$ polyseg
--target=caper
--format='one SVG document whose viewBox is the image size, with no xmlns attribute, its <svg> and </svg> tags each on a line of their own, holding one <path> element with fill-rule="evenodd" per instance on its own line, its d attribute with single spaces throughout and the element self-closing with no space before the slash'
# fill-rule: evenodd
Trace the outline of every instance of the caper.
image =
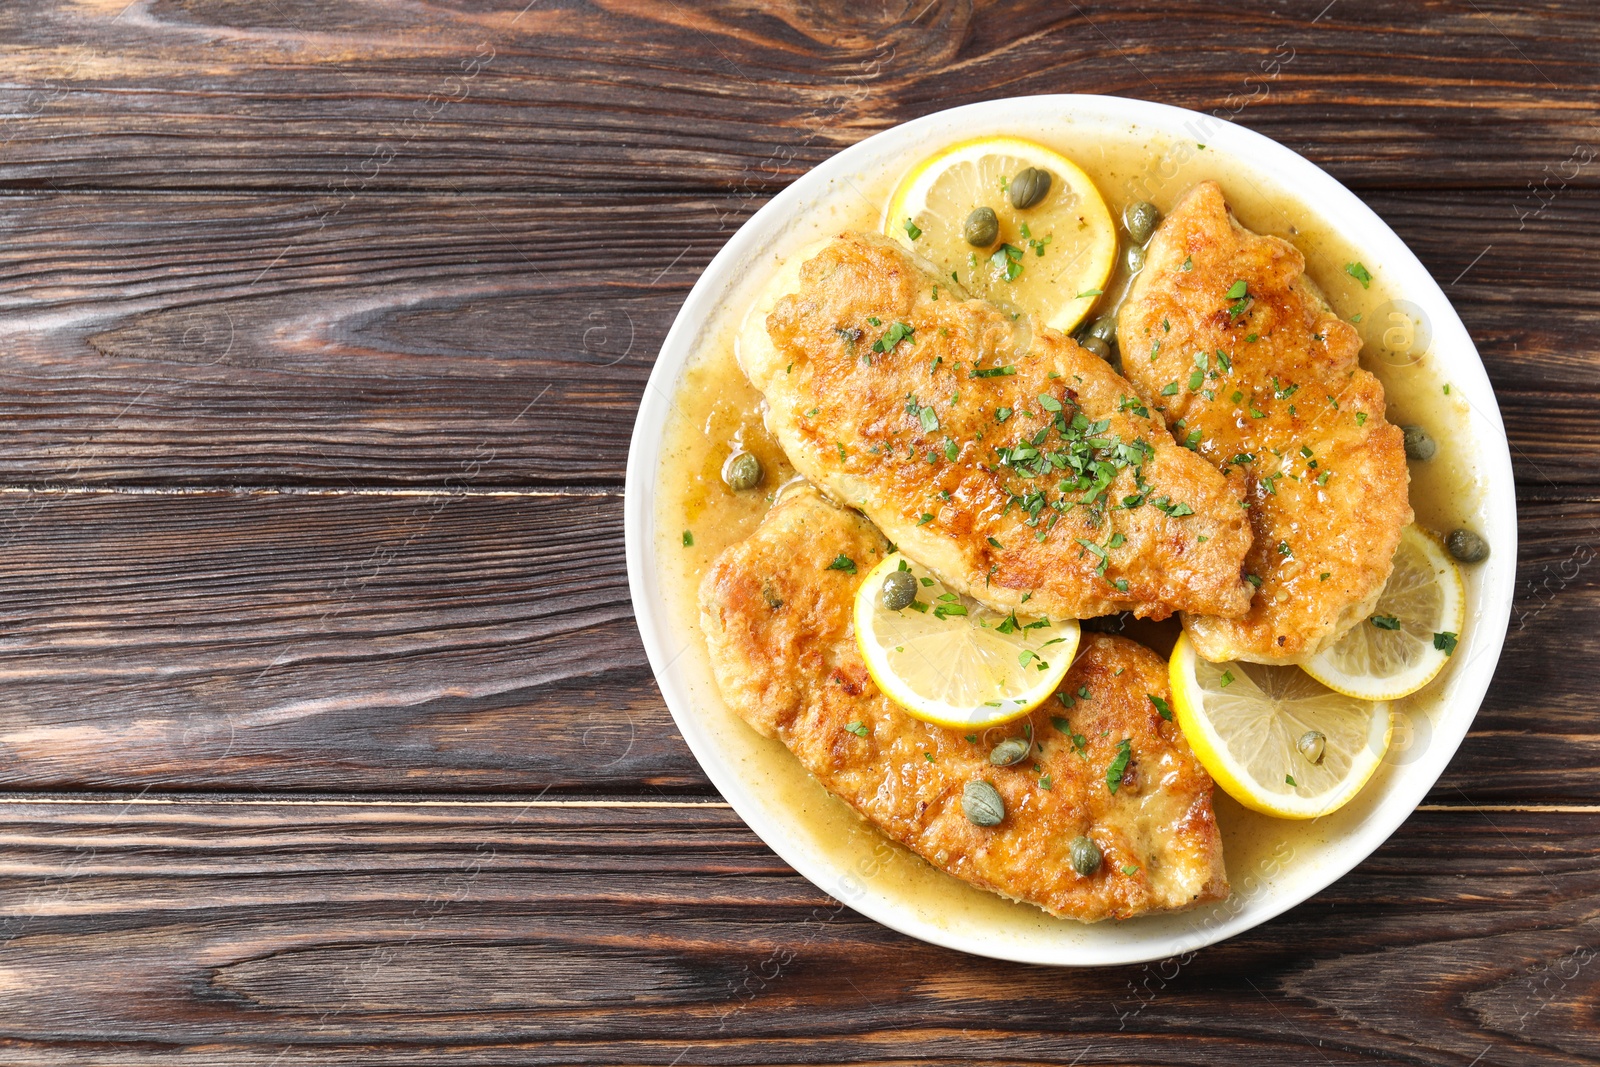
<svg viewBox="0 0 1600 1067">
<path fill-rule="evenodd" d="M 1087 335 L 1098 338 L 1109 345 L 1114 342 L 1116 334 L 1116 320 L 1114 316 L 1106 315 L 1097 318 L 1087 329 Z"/>
<path fill-rule="evenodd" d="M 1050 173 L 1040 168 L 1027 167 L 1011 179 L 1008 185 L 1008 197 L 1013 207 L 1018 210 L 1025 210 L 1033 207 L 1042 201 L 1048 194 L 1052 181 Z"/>
<path fill-rule="evenodd" d="M 1098 869 L 1102 861 L 1102 851 L 1094 841 L 1086 836 L 1079 836 L 1071 842 L 1069 849 L 1071 864 L 1076 873 L 1082 876 L 1091 875 Z"/>
<path fill-rule="evenodd" d="M 1436 442 L 1422 427 L 1413 425 L 1402 426 L 1404 437 L 1404 447 L 1407 457 L 1412 460 L 1425 461 L 1432 459 L 1437 450 Z"/>
<path fill-rule="evenodd" d="M 1142 245 L 1148 241 L 1160 219 L 1160 212 L 1153 203 L 1146 201 L 1139 201 L 1129 204 L 1125 209 L 1123 217 L 1124 224 L 1131 238 L 1138 244 Z"/>
<path fill-rule="evenodd" d="M 980 248 L 988 248 L 997 241 L 999 233 L 998 217 L 992 208 L 984 206 L 974 209 L 967 217 L 963 226 L 963 235 L 968 244 Z"/>
<path fill-rule="evenodd" d="M 1085 334 L 1079 342 L 1082 347 L 1102 359 L 1109 359 L 1111 352 L 1109 344 L 1097 337 Z"/>
<path fill-rule="evenodd" d="M 884 580 L 881 591 L 881 601 L 886 610 L 897 611 L 905 609 L 916 599 L 918 584 L 914 575 L 909 570 L 897 570 L 890 573 Z"/>
<path fill-rule="evenodd" d="M 1486 559 L 1489 553 L 1489 547 L 1485 539 L 1473 531 L 1464 528 L 1452 531 L 1446 538 L 1446 545 L 1452 556 L 1459 561 L 1469 563 L 1476 563 Z"/>
<path fill-rule="evenodd" d="M 991 751 L 989 755 L 989 762 L 996 767 L 1009 766 L 1020 762 L 1027 757 L 1031 749 L 1031 742 L 1023 738 L 1012 737 L 1001 741 Z"/>
<path fill-rule="evenodd" d="M 975 779 L 964 786 L 962 798 L 962 808 L 967 819 L 975 825 L 986 827 L 998 825 L 1005 817 L 1004 803 L 998 791 L 990 782 Z"/>
<path fill-rule="evenodd" d="M 723 476 L 726 483 L 732 490 L 741 491 L 751 489 L 759 485 L 763 478 L 763 468 L 760 462 L 754 455 L 747 452 L 737 452 L 724 465 Z"/>
<path fill-rule="evenodd" d="M 1315 730 L 1308 730 L 1298 740 L 1296 746 L 1300 754 L 1309 762 L 1314 765 L 1320 765 L 1324 759 L 1326 743 L 1325 734 Z"/>
<path fill-rule="evenodd" d="M 1126 254 L 1126 261 L 1129 272 L 1134 273 L 1141 271 L 1145 263 L 1146 251 L 1143 245 L 1130 245 Z"/>
</svg>

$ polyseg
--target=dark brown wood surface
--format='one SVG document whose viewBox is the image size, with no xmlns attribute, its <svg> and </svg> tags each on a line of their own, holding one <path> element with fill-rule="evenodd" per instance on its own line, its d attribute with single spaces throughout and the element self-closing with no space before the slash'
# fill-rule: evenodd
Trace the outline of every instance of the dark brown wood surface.
<svg viewBox="0 0 1600 1067">
<path fill-rule="evenodd" d="M 1600 1062 L 1600 544 L 1600 299 L 1592 279 L 1600 231 L 1600 9 L 1583 2 L 1120 4 L 548 2 L 363 3 L 356 0 L 20 0 L 0 6 L 0 1030 L 1 1064 L 594 1063 L 1570 1064 Z M 1356 871 L 1275 922 L 1185 959 L 1084 973 L 1011 965 L 934 949 L 863 919 L 786 868 L 724 807 L 675 730 L 651 678 L 631 616 L 622 549 L 622 478 L 633 417 L 660 342 L 690 285 L 728 236 L 779 188 L 837 150 L 897 122 L 968 101 L 1037 92 L 1107 92 L 1179 104 L 1257 129 L 1302 152 L 1358 191 L 1409 243 L 1458 307 L 1494 380 L 1514 451 L 1520 507 L 1519 591 L 1506 651 L 1476 727 L 1422 809 Z"/>
</svg>

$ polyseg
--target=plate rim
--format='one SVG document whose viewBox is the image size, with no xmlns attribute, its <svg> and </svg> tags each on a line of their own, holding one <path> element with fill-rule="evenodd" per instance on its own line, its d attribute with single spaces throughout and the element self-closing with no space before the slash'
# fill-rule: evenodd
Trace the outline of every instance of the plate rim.
<svg viewBox="0 0 1600 1067">
<path fill-rule="evenodd" d="M 1212 115 L 1138 98 L 1080 94 L 1042 94 L 992 99 L 940 110 L 887 128 L 829 157 L 796 179 L 741 225 L 712 259 L 682 304 L 654 360 L 631 435 L 624 490 L 625 555 L 632 606 L 653 676 L 678 729 L 706 775 L 738 816 L 769 848 L 815 886 L 866 917 L 907 936 L 973 955 L 1024 963 L 1069 967 L 1121 966 L 1159 960 L 1221 942 L 1278 917 L 1345 876 L 1383 845 L 1415 812 L 1450 764 L 1479 712 L 1502 655 L 1513 603 L 1517 549 L 1516 488 L 1503 420 L 1480 354 L 1443 289 L 1400 237 L 1353 192 L 1317 164 L 1263 134 Z M 1114 942 L 1088 959 L 1064 959 L 1060 953 L 992 950 L 963 939 L 957 930 L 911 919 L 864 893 L 849 901 L 826 887 L 853 876 L 787 840 L 756 806 L 743 782 L 719 759 L 714 740 L 695 718 L 690 697 L 667 673 L 675 659 L 660 639 L 665 607 L 651 598 L 656 458 L 673 388 L 725 280 L 775 228 L 773 222 L 830 180 L 847 176 L 855 164 L 894 138 L 912 138 L 948 125 L 987 120 L 996 131 L 1018 127 L 1018 110 L 1047 107 L 1066 119 L 1076 112 L 1100 121 L 1125 122 L 1169 135 L 1200 132 L 1223 153 L 1269 171 L 1281 184 L 1292 184 L 1324 213 L 1349 217 L 1385 247 L 1385 270 L 1400 262 L 1421 284 L 1406 289 L 1405 298 L 1425 307 L 1437 345 L 1443 332 L 1454 333 L 1461 350 L 1451 358 L 1450 384 L 1463 384 L 1462 397 L 1494 432 L 1474 456 L 1489 498 L 1505 492 L 1510 518 L 1488 511 L 1497 566 L 1484 574 L 1480 609 L 1458 692 L 1434 731 L 1423 762 L 1431 771 L 1397 783 L 1366 820 L 1345 836 L 1338 860 L 1322 866 L 1299 885 L 1281 889 L 1211 925 L 1152 941 Z"/>
</svg>

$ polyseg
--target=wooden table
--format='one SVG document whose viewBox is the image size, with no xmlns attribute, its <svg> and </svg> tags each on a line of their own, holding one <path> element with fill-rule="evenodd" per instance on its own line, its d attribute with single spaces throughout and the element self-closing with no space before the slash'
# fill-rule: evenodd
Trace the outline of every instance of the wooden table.
<svg viewBox="0 0 1600 1067">
<path fill-rule="evenodd" d="M 1600 1056 L 1599 586 L 1600 400 L 1594 251 L 1600 242 L 1600 10 L 1587 0 L 1552 2 L 991 5 L 960 2 L 727 4 L 464 0 L 442 4 L 299 0 L 11 0 L 0 17 L 0 511 L 5 621 L 0 643 L 0 1063 L 1135 1063 L 1468 1065 L 1595 1062 Z M 689 286 L 731 232 L 796 175 L 873 131 L 954 103 L 1058 90 L 1132 95 L 1207 111 L 1276 137 L 1334 173 L 1389 221 L 1445 287 L 1483 352 L 1511 434 L 1522 517 L 1519 597 L 1496 683 L 1457 759 L 1418 813 L 1357 871 L 1277 921 L 1187 959 L 1091 973 L 972 959 L 901 937 L 845 909 L 779 862 L 719 800 L 674 729 L 648 671 L 631 616 L 622 550 L 622 476 L 634 412 L 658 346 Z"/>
</svg>

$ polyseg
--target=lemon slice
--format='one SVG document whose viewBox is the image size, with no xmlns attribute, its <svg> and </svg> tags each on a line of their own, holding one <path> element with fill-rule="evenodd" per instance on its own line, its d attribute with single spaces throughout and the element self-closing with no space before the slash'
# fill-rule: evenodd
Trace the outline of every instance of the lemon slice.
<svg viewBox="0 0 1600 1067">
<path fill-rule="evenodd" d="M 1333 812 L 1353 798 L 1376 771 L 1389 744 L 1392 726 L 1388 702 L 1356 699 L 1330 691 L 1296 667 L 1230 662 L 1213 664 L 1197 656 L 1186 634 L 1178 639 L 1169 664 L 1175 716 L 1194 752 L 1219 786 L 1246 807 L 1277 818 L 1310 819 Z"/>
<path fill-rule="evenodd" d="M 1036 708 L 1056 691 L 1076 655 L 1080 634 L 1076 620 L 1050 620 L 998 614 L 947 590 L 931 573 L 898 553 L 889 555 L 869 572 L 858 588 L 854 605 L 856 640 L 871 677 L 882 692 L 917 718 L 947 728 L 987 727 L 1010 721 Z M 883 602 L 884 581 L 901 570 L 915 579 L 916 598 L 909 607 L 891 611 Z"/>
<path fill-rule="evenodd" d="M 1402 533 L 1391 574 L 1372 613 L 1330 647 L 1301 663 L 1306 672 L 1328 687 L 1344 695 L 1371 700 L 1394 700 L 1418 691 L 1434 679 L 1446 664 L 1465 623 L 1465 596 L 1461 573 L 1440 543 L 1414 526 L 1408 526 Z"/>
<path fill-rule="evenodd" d="M 1046 146 L 1018 138 L 997 136 L 957 144 L 919 163 L 902 181 L 886 205 L 884 231 L 950 275 L 975 296 L 985 297 L 1011 310 L 1032 313 L 1055 329 L 1068 332 L 1090 313 L 1113 270 L 1117 254 L 1117 230 L 1107 206 L 1090 178 L 1073 162 Z M 1011 179 L 1030 166 L 1047 172 L 1052 180 L 1042 200 L 1022 211 L 1014 208 L 1006 190 Z M 993 244 L 974 248 L 963 235 L 967 217 L 980 206 L 994 210 L 999 228 Z"/>
</svg>

